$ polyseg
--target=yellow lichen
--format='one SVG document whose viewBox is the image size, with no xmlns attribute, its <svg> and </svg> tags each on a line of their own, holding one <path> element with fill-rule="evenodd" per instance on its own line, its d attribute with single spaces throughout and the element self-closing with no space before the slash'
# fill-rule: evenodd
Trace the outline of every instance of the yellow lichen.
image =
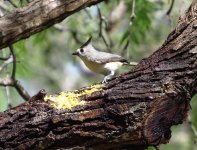
<svg viewBox="0 0 197 150">
<path fill-rule="evenodd" d="M 61 92 L 60 94 L 53 96 L 55 95 L 49 95 L 45 96 L 44 100 L 47 101 L 48 101 L 48 100 L 52 102 L 51 105 L 52 106 L 58 109 L 62 109 L 66 108 L 71 110 L 72 108 L 76 106 L 83 105 L 85 104 L 85 101 L 79 99 L 79 97 L 85 95 L 89 95 L 93 93 L 94 92 L 102 90 L 102 88 L 105 86 L 102 84 L 98 84 L 91 86 L 84 88 L 86 89 L 72 91 L 70 92 Z"/>
</svg>

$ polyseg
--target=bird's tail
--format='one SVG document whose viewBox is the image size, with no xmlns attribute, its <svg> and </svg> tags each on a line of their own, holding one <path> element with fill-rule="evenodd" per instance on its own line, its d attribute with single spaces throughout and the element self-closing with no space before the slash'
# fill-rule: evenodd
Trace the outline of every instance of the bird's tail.
<svg viewBox="0 0 197 150">
<path fill-rule="evenodd" d="M 124 62 L 123 65 L 135 66 L 139 63 L 136 62 Z"/>
</svg>

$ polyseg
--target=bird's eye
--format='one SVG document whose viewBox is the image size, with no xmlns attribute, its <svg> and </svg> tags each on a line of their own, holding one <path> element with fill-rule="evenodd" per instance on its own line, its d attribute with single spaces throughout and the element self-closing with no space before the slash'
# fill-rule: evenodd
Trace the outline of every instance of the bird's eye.
<svg viewBox="0 0 197 150">
<path fill-rule="evenodd" d="M 83 53 L 84 51 L 84 49 L 80 49 L 80 52 Z"/>
</svg>

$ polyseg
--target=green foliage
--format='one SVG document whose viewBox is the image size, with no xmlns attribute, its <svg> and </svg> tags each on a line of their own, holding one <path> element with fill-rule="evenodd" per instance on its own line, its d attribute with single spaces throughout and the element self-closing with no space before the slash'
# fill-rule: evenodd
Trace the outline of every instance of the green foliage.
<svg viewBox="0 0 197 150">
<path fill-rule="evenodd" d="M 197 106 L 197 94 L 192 98 L 191 103 L 191 105 L 192 109 L 190 110 L 191 114 L 191 117 L 194 125 L 197 130 L 197 112 L 196 114 Z"/>
<path fill-rule="evenodd" d="M 150 146 L 146 149 L 149 150 L 155 150 L 155 148 L 151 146 Z"/>
<path fill-rule="evenodd" d="M 23 41 L 18 42 L 14 45 L 15 53 L 17 61 L 17 72 L 16 72 L 18 77 L 20 77 L 31 76 L 31 72 L 30 72 L 31 70 L 29 69 L 29 65 L 28 63 L 24 63 L 24 61 L 26 61 L 27 56 L 28 58 L 28 54 L 27 49 L 25 45 L 25 40 L 21 40 Z"/>
<path fill-rule="evenodd" d="M 141 41 L 145 39 L 148 34 L 149 29 L 150 31 L 151 23 L 151 19 L 152 21 L 154 16 L 153 13 L 157 10 L 156 8 L 158 7 L 158 3 L 147 1 L 149 0 L 137 0 L 134 9 L 135 10 L 132 10 L 132 6 L 130 1 L 127 1 L 128 10 L 131 10 L 130 15 L 129 13 L 127 17 L 129 18 L 132 12 L 133 11 L 135 16 L 134 20 L 130 20 L 130 23 L 132 23 L 132 25 L 128 27 L 128 28 L 123 35 L 121 42 L 123 42 L 126 38 L 130 38 L 132 42 L 132 44 L 137 46 L 140 42 Z"/>
</svg>

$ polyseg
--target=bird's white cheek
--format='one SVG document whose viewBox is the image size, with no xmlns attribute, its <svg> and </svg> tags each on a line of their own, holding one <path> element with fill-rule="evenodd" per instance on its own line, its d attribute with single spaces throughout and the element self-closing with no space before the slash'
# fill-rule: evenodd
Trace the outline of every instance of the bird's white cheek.
<svg viewBox="0 0 197 150">
<path fill-rule="evenodd" d="M 80 49 L 77 49 L 77 53 L 81 54 Z"/>
</svg>

